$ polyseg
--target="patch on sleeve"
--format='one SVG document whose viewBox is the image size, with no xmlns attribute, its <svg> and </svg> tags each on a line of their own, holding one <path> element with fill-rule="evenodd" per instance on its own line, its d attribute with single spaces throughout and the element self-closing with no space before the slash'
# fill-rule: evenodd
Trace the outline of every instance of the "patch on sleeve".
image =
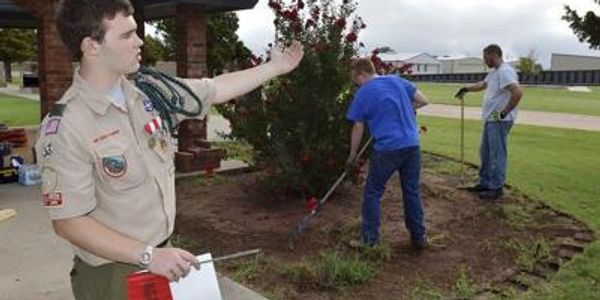
<svg viewBox="0 0 600 300">
<path fill-rule="evenodd" d="M 44 130 L 44 134 L 47 135 L 56 134 L 58 131 L 60 125 L 61 119 L 57 118 L 55 119 L 51 119 L 47 122 L 45 127 Z"/>
<path fill-rule="evenodd" d="M 48 158 L 51 156 L 54 151 L 53 148 L 52 143 L 47 143 L 44 147 L 42 153 L 42 157 L 47 159 Z"/>
<path fill-rule="evenodd" d="M 59 208 L 65 205 L 65 200 L 61 192 L 53 192 L 51 193 L 47 193 L 43 194 L 43 203 L 44 207 L 49 208 Z"/>
<path fill-rule="evenodd" d="M 152 112 L 154 110 L 154 106 L 151 100 L 147 98 L 146 97 L 143 101 L 144 110 L 147 112 Z"/>
<path fill-rule="evenodd" d="M 49 115 L 51 117 L 62 117 L 66 106 L 66 104 L 54 104 L 51 109 Z"/>
<path fill-rule="evenodd" d="M 41 174 L 42 180 L 42 184 L 41 188 L 43 194 L 49 194 L 50 192 L 55 190 L 57 185 L 57 176 L 56 172 L 52 169 L 48 167 L 44 167 Z"/>
</svg>

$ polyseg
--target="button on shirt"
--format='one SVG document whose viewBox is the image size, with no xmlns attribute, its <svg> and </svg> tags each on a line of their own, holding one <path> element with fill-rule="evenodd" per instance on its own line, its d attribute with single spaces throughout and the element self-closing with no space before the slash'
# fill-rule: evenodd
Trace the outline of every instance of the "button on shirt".
<svg viewBox="0 0 600 300">
<path fill-rule="evenodd" d="M 492 114 L 496 112 L 500 113 L 509 103 L 511 96 L 510 92 L 506 88 L 511 84 L 518 84 L 518 76 L 515 70 L 508 63 L 503 63 L 496 69 L 492 69 L 485 78 L 485 82 L 487 83 L 482 111 L 482 119 L 485 121 L 489 121 L 493 120 Z M 514 121 L 517 116 L 517 110 L 515 107 L 502 121 Z"/>
<path fill-rule="evenodd" d="M 65 106 L 60 113 L 47 115 L 41 123 L 36 149 L 37 159 L 41 169 L 43 202 L 53 220 L 87 215 L 118 232 L 151 245 L 156 245 L 170 236 L 173 230 L 175 216 L 174 143 L 164 126 L 150 133 L 144 128 L 158 118 L 158 112 L 149 107 L 146 96 L 124 77 L 120 81 L 122 92 L 125 96 L 126 108 L 115 105 L 111 97 L 94 89 L 76 71 L 72 85 L 57 104 Z M 202 99 L 203 109 L 200 119 L 209 112 L 216 93 L 214 81 L 210 79 L 181 79 Z M 93 267 L 110 262 L 75 246 L 75 254 Z"/>
</svg>

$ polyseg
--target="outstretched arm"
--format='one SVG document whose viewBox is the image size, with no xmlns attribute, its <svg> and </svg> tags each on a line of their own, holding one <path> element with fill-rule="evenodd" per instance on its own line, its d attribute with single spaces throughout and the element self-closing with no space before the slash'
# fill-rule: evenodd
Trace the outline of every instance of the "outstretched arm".
<svg viewBox="0 0 600 300">
<path fill-rule="evenodd" d="M 352 129 L 351 135 L 350 148 L 350 152 L 347 161 L 347 163 L 354 163 L 356 158 L 359 146 L 362 139 L 363 134 L 364 130 L 364 123 L 360 122 L 355 122 Z"/>
<path fill-rule="evenodd" d="M 297 67 L 303 56 L 303 51 L 302 46 L 299 42 L 295 41 L 288 48 L 280 49 L 275 46 L 271 54 L 271 60 L 267 63 L 249 69 L 220 75 L 214 78 L 216 89 L 216 96 L 214 102 L 216 104 L 223 103 L 252 91 L 267 81 L 277 76 L 288 73 Z"/>
<path fill-rule="evenodd" d="M 455 98 L 459 99 L 463 99 L 465 94 L 468 92 L 476 92 L 484 90 L 487 88 L 487 82 L 484 80 L 469 86 L 465 86 L 460 88 L 455 95 Z"/>
</svg>

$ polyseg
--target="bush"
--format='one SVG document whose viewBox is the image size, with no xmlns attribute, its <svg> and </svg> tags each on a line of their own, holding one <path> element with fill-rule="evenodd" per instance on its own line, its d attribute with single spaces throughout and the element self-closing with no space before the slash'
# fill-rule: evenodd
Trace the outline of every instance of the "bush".
<svg viewBox="0 0 600 300">
<path fill-rule="evenodd" d="M 354 91 L 349 72 L 351 59 L 356 58 L 359 45 L 357 35 L 365 26 L 361 19 L 353 15 L 356 5 L 353 1 L 347 1 L 337 6 L 333 0 L 311 1 L 297 1 L 287 4 L 280 0 L 270 0 L 269 5 L 275 13 L 275 25 L 279 43 L 288 45 L 294 40 L 300 41 L 305 49 L 305 55 L 299 67 L 291 73 L 273 80 L 261 90 L 256 90 L 234 104 L 222 106 L 219 111 L 231 121 L 232 131 L 230 137 L 247 141 L 254 149 L 254 161 L 263 171 L 261 175 L 262 182 L 274 190 L 299 192 L 305 197 L 316 195 L 324 192 L 342 172 L 348 149 L 350 125 L 344 117 Z M 251 62 L 259 64 L 261 59 L 254 57 Z"/>
</svg>

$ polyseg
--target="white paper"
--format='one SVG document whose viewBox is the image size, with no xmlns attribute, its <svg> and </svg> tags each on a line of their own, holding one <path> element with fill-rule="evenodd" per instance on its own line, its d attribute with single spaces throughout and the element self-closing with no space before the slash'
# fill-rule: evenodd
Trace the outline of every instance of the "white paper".
<svg viewBox="0 0 600 300">
<path fill-rule="evenodd" d="M 179 282 L 174 282 L 170 283 L 170 287 L 172 294 L 174 300 L 196 300 L 200 299 L 205 300 L 222 300 L 219 287 L 214 264 L 211 262 L 201 264 L 200 270 L 197 270 L 193 267 L 188 275 L 184 278 L 179 280 Z M 197 256 L 198 261 L 205 261 L 213 259 L 210 253 L 207 253 Z"/>
</svg>

